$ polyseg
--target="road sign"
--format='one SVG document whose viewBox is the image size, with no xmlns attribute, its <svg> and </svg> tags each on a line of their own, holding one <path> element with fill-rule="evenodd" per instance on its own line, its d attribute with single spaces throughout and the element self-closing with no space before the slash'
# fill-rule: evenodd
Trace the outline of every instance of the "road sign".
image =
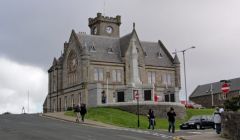
<svg viewBox="0 0 240 140">
<path fill-rule="evenodd" d="M 227 93 L 229 92 L 230 88 L 228 83 L 224 83 L 221 88 L 222 92 L 226 94 Z"/>
</svg>

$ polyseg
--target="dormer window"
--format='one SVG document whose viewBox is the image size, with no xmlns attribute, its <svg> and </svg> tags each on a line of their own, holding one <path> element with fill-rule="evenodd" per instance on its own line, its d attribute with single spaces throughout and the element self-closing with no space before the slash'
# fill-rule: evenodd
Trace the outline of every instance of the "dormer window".
<svg viewBox="0 0 240 140">
<path fill-rule="evenodd" d="M 96 52 L 96 51 L 94 43 L 93 43 L 91 47 L 90 45 L 90 52 Z"/>
<path fill-rule="evenodd" d="M 107 51 L 109 54 L 113 54 L 113 49 L 112 48 L 108 48 Z"/>
<path fill-rule="evenodd" d="M 162 52 L 158 52 L 157 54 L 158 58 L 162 58 L 163 57 L 161 53 Z"/>
<path fill-rule="evenodd" d="M 136 47 L 137 53 L 139 53 L 139 49 L 137 48 Z"/>
<path fill-rule="evenodd" d="M 147 56 L 147 54 L 144 50 L 144 56 Z"/>
</svg>

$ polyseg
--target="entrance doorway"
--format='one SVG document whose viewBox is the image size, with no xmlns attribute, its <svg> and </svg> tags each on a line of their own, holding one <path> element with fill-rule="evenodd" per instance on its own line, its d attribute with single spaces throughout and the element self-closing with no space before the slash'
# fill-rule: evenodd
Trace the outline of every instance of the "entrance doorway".
<svg viewBox="0 0 240 140">
<path fill-rule="evenodd" d="M 144 101 L 151 101 L 152 97 L 152 95 L 151 90 L 144 90 Z"/>
<path fill-rule="evenodd" d="M 124 102 L 124 92 L 117 92 L 117 102 Z"/>
</svg>

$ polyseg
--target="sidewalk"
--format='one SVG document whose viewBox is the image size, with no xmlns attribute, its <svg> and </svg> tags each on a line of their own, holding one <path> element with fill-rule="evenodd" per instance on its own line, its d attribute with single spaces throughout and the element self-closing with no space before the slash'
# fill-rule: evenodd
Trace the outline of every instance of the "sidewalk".
<svg viewBox="0 0 240 140">
<path fill-rule="evenodd" d="M 211 132 L 207 132 L 209 133 L 200 134 L 189 136 L 183 136 L 180 138 L 175 140 L 228 140 L 224 138 L 223 138 L 219 135 L 215 133 Z"/>
<path fill-rule="evenodd" d="M 70 122 L 74 123 L 78 123 L 76 122 L 76 118 L 74 117 L 64 115 L 64 112 L 55 112 L 53 113 L 45 113 L 41 114 L 41 116 L 46 117 L 52 118 L 56 119 Z M 79 124 L 88 125 L 96 126 L 100 127 L 113 128 L 119 128 L 121 127 L 114 126 L 112 125 L 99 122 L 85 119 L 84 122 L 80 122 L 82 121 L 80 120 Z"/>
</svg>

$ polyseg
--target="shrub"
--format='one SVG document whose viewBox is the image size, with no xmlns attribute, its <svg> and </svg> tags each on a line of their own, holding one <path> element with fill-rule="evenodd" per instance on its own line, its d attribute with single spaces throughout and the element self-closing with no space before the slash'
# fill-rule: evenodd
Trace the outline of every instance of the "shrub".
<svg viewBox="0 0 240 140">
<path fill-rule="evenodd" d="M 72 111 L 73 109 L 73 107 L 67 107 L 67 111 Z"/>
<path fill-rule="evenodd" d="M 234 97 L 225 101 L 224 104 L 225 109 L 234 111 L 238 111 L 240 108 L 240 96 L 236 97 Z"/>
</svg>

